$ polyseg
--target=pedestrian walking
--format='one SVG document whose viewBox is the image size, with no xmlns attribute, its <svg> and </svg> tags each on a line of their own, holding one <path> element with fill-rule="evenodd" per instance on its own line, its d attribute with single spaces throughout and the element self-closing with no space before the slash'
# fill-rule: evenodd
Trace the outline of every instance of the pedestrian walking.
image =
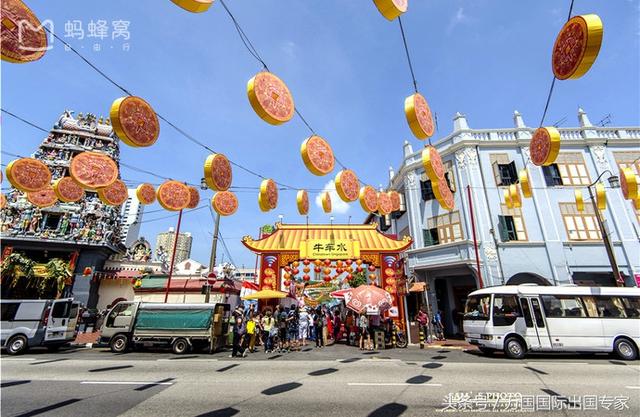
<svg viewBox="0 0 640 417">
<path fill-rule="evenodd" d="M 241 314 L 236 316 L 234 320 L 232 349 L 232 353 L 229 357 L 240 357 L 244 356 L 245 352 L 243 348 L 244 336 L 246 332 L 246 328 L 244 320 L 244 316 L 245 315 Z"/>
<path fill-rule="evenodd" d="M 446 340 L 444 334 L 444 328 L 442 320 L 442 313 L 439 309 L 434 315 L 432 322 L 434 326 L 434 330 L 436 335 L 437 340 L 442 341 Z"/>
<path fill-rule="evenodd" d="M 323 326 L 324 321 L 322 309 L 318 307 L 315 313 L 314 322 L 316 338 L 316 347 L 321 348 L 325 346 L 324 341 L 323 333 L 324 325 Z"/>
<path fill-rule="evenodd" d="M 310 316 L 306 308 L 303 307 L 299 312 L 298 323 L 298 339 L 301 346 L 306 346 L 307 342 L 306 341 L 309 335 L 310 321 Z"/>
<path fill-rule="evenodd" d="M 359 341 L 359 346 L 360 350 L 372 350 L 371 341 L 371 336 L 369 332 L 369 319 L 365 314 L 361 314 L 358 319 L 358 326 L 360 334 Z M 365 336 L 366 338 L 366 344 L 365 341 Z"/>
<path fill-rule="evenodd" d="M 257 333 L 256 328 L 256 319 L 254 316 L 253 311 L 250 311 L 249 318 L 246 323 L 246 333 L 249 340 L 249 352 L 253 352 L 254 350 Z"/>
<path fill-rule="evenodd" d="M 264 316 L 261 321 L 262 333 L 264 345 L 265 349 L 264 348 L 265 353 L 270 353 L 273 349 L 273 336 L 272 332 L 274 329 L 277 331 L 274 318 L 273 318 L 271 310 L 267 309 Z"/>
</svg>

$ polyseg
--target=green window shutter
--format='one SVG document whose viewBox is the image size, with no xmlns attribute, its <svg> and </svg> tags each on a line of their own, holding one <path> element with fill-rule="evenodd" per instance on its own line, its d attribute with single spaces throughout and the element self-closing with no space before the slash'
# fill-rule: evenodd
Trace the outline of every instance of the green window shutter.
<svg viewBox="0 0 640 417">
<path fill-rule="evenodd" d="M 502 184 L 502 178 L 500 170 L 500 167 L 497 161 L 492 162 L 492 167 L 495 180 L 497 186 L 501 186 Z"/>
<path fill-rule="evenodd" d="M 423 229 L 423 232 L 424 246 L 433 246 L 435 243 L 432 236 L 430 229 Z"/>
<path fill-rule="evenodd" d="M 511 239 L 509 239 L 509 234 L 507 222 L 506 217 L 504 216 L 499 215 L 498 218 L 499 222 L 498 227 L 501 241 L 503 242 L 507 242 Z"/>
</svg>

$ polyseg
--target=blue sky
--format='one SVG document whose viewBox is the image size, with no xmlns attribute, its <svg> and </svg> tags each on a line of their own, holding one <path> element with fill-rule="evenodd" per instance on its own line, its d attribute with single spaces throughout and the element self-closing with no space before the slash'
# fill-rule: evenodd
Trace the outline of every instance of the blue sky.
<svg viewBox="0 0 640 417">
<path fill-rule="evenodd" d="M 64 36 L 65 21 L 80 20 L 86 33 L 84 40 L 65 38 L 114 79 L 152 104 L 156 110 L 215 150 L 265 176 L 302 188 L 321 189 L 332 178 L 312 176 L 305 168 L 299 155 L 299 146 L 309 133 L 298 117 L 283 126 L 270 126 L 255 115 L 246 98 L 246 83 L 262 66 L 245 50 L 228 16 L 217 1 L 205 14 L 188 14 L 168 0 L 40 1 L 26 1 L 41 20 L 52 19 L 57 35 Z M 384 20 L 370 0 L 225 0 L 272 71 L 287 82 L 297 106 L 318 134 L 329 140 L 339 159 L 370 185 L 387 183 L 389 165 L 399 166 L 403 140 L 409 140 L 417 150 L 421 142 L 413 138 L 403 115 L 403 99 L 413 91 L 397 22 Z M 550 52 L 556 35 L 566 19 L 570 1 L 542 0 L 525 2 L 504 0 L 412 0 L 403 18 L 419 88 L 439 117 L 438 138 L 450 134 L 454 112 L 466 113 L 471 128 L 511 127 L 513 110 L 520 110 L 528 126 L 539 123 L 551 77 Z M 574 14 L 598 13 L 605 26 L 603 46 L 594 67 L 580 80 L 557 82 L 547 119 L 550 124 L 567 116 L 566 126 L 576 126 L 577 106 L 583 106 L 594 123 L 610 112 L 614 125 L 638 125 L 640 118 L 640 1 L 620 0 L 609 1 L 583 0 L 575 2 Z M 64 109 L 108 115 L 109 107 L 122 94 L 58 42 L 40 61 L 24 65 L 2 63 L 2 106 L 48 129 Z M 198 183 L 207 152 L 187 140 L 163 123 L 159 141 L 151 148 L 135 149 L 122 145 L 122 162 L 177 179 Z M 253 268 L 255 257 L 239 242 L 242 235 L 256 235 L 261 225 L 275 222 L 281 213 L 285 222 L 305 222 L 295 208 L 295 192 L 281 192 L 278 209 L 268 213 L 259 212 L 256 191 L 239 192 L 240 208 L 236 215 L 222 219 L 221 230 L 235 263 Z M 2 150 L 20 154 L 31 154 L 43 139 L 43 133 L 2 115 Z M 184 215 L 182 229 L 194 235 L 192 257 L 207 264 L 213 223 L 207 208 Z M 101 40 L 85 37 L 90 20 L 130 21 L 129 51 L 122 51 L 122 38 Z M 178 216 L 151 222 L 170 213 L 156 212 L 145 215 L 141 234 L 155 243 L 155 234 L 175 225 Z M 361 222 L 365 215 L 356 202 L 334 214 L 336 222 Z M 235 168 L 233 185 L 255 187 L 261 180 Z M 142 182 L 159 182 L 154 178 L 122 167 L 122 178 Z M 312 203 L 310 222 L 329 222 L 329 216 Z M 203 192 L 203 200 L 211 199 L 212 191 Z M 94 43 L 100 43 L 102 51 L 93 51 Z M 159 209 L 157 203 L 146 210 Z"/>
</svg>

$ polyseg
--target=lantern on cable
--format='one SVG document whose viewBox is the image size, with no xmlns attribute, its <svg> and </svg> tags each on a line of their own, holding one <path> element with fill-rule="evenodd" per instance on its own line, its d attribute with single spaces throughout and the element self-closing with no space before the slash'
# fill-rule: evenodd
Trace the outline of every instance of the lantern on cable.
<svg viewBox="0 0 640 417">
<path fill-rule="evenodd" d="M 310 265 L 311 261 L 310 260 L 305 258 L 303 261 L 303 264 L 306 266 Z"/>
<path fill-rule="evenodd" d="M 41 190 L 50 186 L 52 176 L 48 167 L 42 161 L 32 158 L 22 158 L 9 162 L 6 168 L 6 175 L 8 180 L 14 188 L 24 192 L 33 192 Z M 3 12 L 4 10 L 4 3 L 3 4 Z"/>
<path fill-rule="evenodd" d="M 382 191 L 378 193 L 378 211 L 380 215 L 385 216 L 389 214 L 393 211 L 393 208 L 391 200 L 388 194 L 389 193 L 383 192 Z"/>
<path fill-rule="evenodd" d="M 638 188 L 639 190 L 638 180 L 632 168 L 628 167 L 622 168 L 622 166 L 619 170 L 619 174 L 621 190 L 625 199 L 630 200 L 634 200 L 638 199 L 639 195 Z"/>
<path fill-rule="evenodd" d="M 600 182 L 598 182 L 595 186 L 596 194 L 596 198 L 597 208 L 600 210 L 605 210 L 606 208 L 606 196 L 605 189 L 604 185 Z"/>
<path fill-rule="evenodd" d="M 127 201 L 128 195 L 128 191 L 127 187 L 122 180 L 117 180 L 108 186 L 97 190 L 99 199 L 106 205 L 117 206 L 121 205 Z"/>
<path fill-rule="evenodd" d="M 211 203 L 215 211 L 221 216 L 228 216 L 233 214 L 237 211 L 238 207 L 238 200 L 236 196 L 233 192 L 227 191 L 221 191 L 214 194 L 212 198 Z"/>
<path fill-rule="evenodd" d="M 378 10 L 384 17 L 390 21 L 398 17 L 402 14 L 406 12 L 408 8 L 408 0 L 374 0 L 374 3 Z"/>
<path fill-rule="evenodd" d="M 190 194 L 189 187 L 183 183 L 173 180 L 168 180 L 161 184 L 158 188 L 156 192 L 157 199 L 160 205 L 165 209 L 171 211 L 179 211 L 184 209 L 188 206 L 190 199 Z"/>
<path fill-rule="evenodd" d="M 341 268 L 336 268 L 336 273 L 339 275 L 343 273 L 345 271 Z"/>
<path fill-rule="evenodd" d="M 344 169 L 339 172 L 336 176 L 335 180 L 335 184 L 337 193 L 342 200 L 348 203 L 357 200 L 359 196 L 359 181 L 357 176 L 353 171 L 348 169 Z"/>
<path fill-rule="evenodd" d="M 58 200 L 53 187 L 49 185 L 49 186 L 42 189 L 38 191 L 31 191 L 26 193 L 28 201 L 35 206 L 41 208 L 45 208 L 50 207 L 56 204 Z"/>
<path fill-rule="evenodd" d="M 292 268 L 292 274 L 294 275 L 298 275 L 300 271 L 299 270 L 298 268 L 294 268 L 293 270 Z"/>
<path fill-rule="evenodd" d="M 582 212 L 584 211 L 584 203 L 583 194 L 582 190 L 578 189 L 574 189 L 575 202 L 577 211 Z"/>
<path fill-rule="evenodd" d="M 293 261 L 292 263 L 292 267 L 295 268 L 297 268 L 299 265 L 299 261 Z"/>
<path fill-rule="evenodd" d="M 314 263 L 316 266 L 320 266 L 322 265 L 322 261 L 320 259 L 316 259 L 314 262 Z"/>
<path fill-rule="evenodd" d="M 513 184 L 509 185 L 509 192 L 513 208 L 519 208 L 522 206 L 522 202 L 520 194 L 520 190 L 518 184 Z"/>
<path fill-rule="evenodd" d="M 53 187 L 55 194 L 60 201 L 68 203 L 81 201 L 85 196 L 85 192 L 83 188 L 79 185 L 70 177 L 62 177 L 55 180 L 53 184 Z"/>
<path fill-rule="evenodd" d="M 560 150 L 560 134 L 556 127 L 539 127 L 534 133 L 530 142 L 530 158 L 533 163 L 538 166 L 548 166 L 555 162 Z"/>
<path fill-rule="evenodd" d="M 520 186 L 522 193 L 525 198 L 531 198 L 532 196 L 532 190 L 528 172 L 526 168 L 525 168 L 521 170 L 520 169 L 518 176 Z"/>
<path fill-rule="evenodd" d="M 506 208 L 512 209 L 513 207 L 510 191 L 508 188 L 506 188 L 504 189 L 503 190 L 504 204 L 508 207 Z"/>
<path fill-rule="evenodd" d="M 139 185 L 136 189 L 136 196 L 140 203 L 144 205 L 148 205 L 154 203 L 156 200 L 156 191 L 152 184 L 144 183 Z"/>
<path fill-rule="evenodd" d="M 86 277 L 92 274 L 93 272 L 92 268 L 90 267 L 85 267 L 83 270 L 83 276 Z"/>
<path fill-rule="evenodd" d="M 412 132 L 416 138 L 423 140 L 433 136 L 435 128 L 435 126 L 430 108 L 425 98 L 418 92 L 406 98 L 404 106 L 405 114 L 407 121 Z"/>
<path fill-rule="evenodd" d="M 330 275 L 325 275 L 323 278 L 324 282 L 328 283 L 329 282 L 333 279 L 332 278 Z"/>
<path fill-rule="evenodd" d="M 396 191 L 390 191 L 387 193 L 391 202 L 392 212 L 396 212 L 400 211 L 401 207 L 401 199 L 400 194 Z"/>
<path fill-rule="evenodd" d="M 357 259 L 355 262 L 357 266 L 358 264 L 358 266 L 362 265 L 363 261 L 361 259 Z"/>
<path fill-rule="evenodd" d="M 343 261 L 341 260 L 337 260 L 335 264 L 336 264 L 336 267 L 342 267 L 343 265 Z"/>
<path fill-rule="evenodd" d="M 567 21 L 557 36 L 552 51 L 552 69 L 555 77 L 561 80 L 581 78 L 591 67 L 597 58 L 602 43 L 603 33 L 603 25 L 601 19 L 596 14 L 589 14 L 576 16 Z"/>
<path fill-rule="evenodd" d="M 3 0 L 1 5 L 2 9 L 2 20 L 1 25 L 2 29 L 1 60 L 13 63 L 25 63 L 35 61 L 40 59 L 51 46 L 48 46 L 47 35 L 45 31 L 46 21 L 44 26 L 22 0 Z"/>
<path fill-rule="evenodd" d="M 327 268 L 329 267 L 326 268 L 325 267 L 323 271 L 325 275 L 329 275 L 331 272 L 331 268 Z"/>
<path fill-rule="evenodd" d="M 302 268 L 302 270 L 305 274 L 310 272 L 310 267 L 306 266 Z"/>
<path fill-rule="evenodd" d="M 306 282 L 310 281 L 310 276 L 308 274 L 304 274 L 302 278 L 304 279 L 302 280 Z"/>
<path fill-rule="evenodd" d="M 247 92 L 249 101 L 253 109 L 260 118 L 273 125 L 280 125 L 292 119 L 295 109 L 293 98 L 288 88 L 284 82 L 274 74 L 266 71 L 261 71 L 247 82 Z"/>
<path fill-rule="evenodd" d="M 330 194 L 328 191 L 326 191 L 322 193 L 322 197 L 321 198 L 323 211 L 326 213 L 331 213 L 332 208 L 332 204 Z"/>
<path fill-rule="evenodd" d="M 322 268 L 318 266 L 314 267 L 314 272 L 316 273 L 320 273 L 322 270 Z"/>
<path fill-rule="evenodd" d="M 371 186 L 367 185 L 360 188 L 359 195 L 359 201 L 364 211 L 368 213 L 372 213 L 378 211 L 378 192 Z"/>
<path fill-rule="evenodd" d="M 375 271 L 376 271 L 376 267 L 373 265 L 369 265 L 367 269 L 372 272 Z"/>
<path fill-rule="evenodd" d="M 351 281 L 353 279 L 353 275 L 349 273 L 345 278 L 347 281 Z"/>
<path fill-rule="evenodd" d="M 204 178 L 206 183 L 209 188 L 215 191 L 226 191 L 231 187 L 233 177 L 231 164 L 224 154 L 213 153 L 206 158 L 204 165 Z"/>
<path fill-rule="evenodd" d="M 113 103 L 110 110 L 110 118 L 114 133 L 126 144 L 133 147 L 147 147 L 152 145 L 157 141 L 160 131 L 160 127 L 158 118 L 153 108 L 144 99 L 134 96 L 127 96 L 116 99 Z"/>
<path fill-rule="evenodd" d="M 326 266 L 330 266 L 331 264 L 331 260 L 329 259 L 325 259 L 324 261 L 324 265 Z"/>
<path fill-rule="evenodd" d="M 346 259 L 345 262 L 345 263 L 347 266 L 351 266 L 353 262 L 354 261 L 350 259 Z"/>
<path fill-rule="evenodd" d="M 432 183 L 433 192 L 435 196 L 441 207 L 451 212 L 455 207 L 455 202 L 453 193 L 450 188 L 448 181 L 444 178 L 440 178 L 437 183 Z"/>
<path fill-rule="evenodd" d="M 300 215 L 307 215 L 309 212 L 309 201 L 308 194 L 306 190 L 298 190 L 296 198 L 297 208 Z"/>
<path fill-rule="evenodd" d="M 287 265 L 287 267 L 286 265 L 283 269 L 287 272 L 291 272 L 291 267 Z"/>
<path fill-rule="evenodd" d="M 266 179 L 261 182 L 259 195 L 258 200 L 260 209 L 264 212 L 266 212 L 276 208 L 278 200 L 278 191 L 277 187 L 275 183 L 272 179 Z"/>
<path fill-rule="evenodd" d="M 117 165 L 110 157 L 102 153 L 85 151 L 74 156 L 71 160 L 69 167 L 70 176 L 83 188 L 89 190 L 95 190 L 107 187 L 114 183 L 118 178 L 119 173 Z"/>
<path fill-rule="evenodd" d="M 214 0 L 170 0 L 175 4 L 183 9 L 188 11 L 192 13 L 201 13 L 208 10 L 212 4 L 213 4 Z"/>
<path fill-rule="evenodd" d="M 335 158 L 331 147 L 327 141 L 321 137 L 316 135 L 313 135 L 302 142 L 300 152 L 304 163 L 308 170 L 315 175 L 319 176 L 323 176 L 333 171 L 335 164 Z"/>
</svg>

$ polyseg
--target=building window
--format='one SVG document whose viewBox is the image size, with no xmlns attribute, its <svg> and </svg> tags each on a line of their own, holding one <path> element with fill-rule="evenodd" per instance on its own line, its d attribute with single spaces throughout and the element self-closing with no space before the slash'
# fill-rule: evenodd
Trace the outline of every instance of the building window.
<svg viewBox="0 0 640 417">
<path fill-rule="evenodd" d="M 560 209 L 569 241 L 600 241 L 602 238 L 592 204 L 585 204 L 584 211 L 580 212 L 578 211 L 575 203 L 560 203 Z"/>
<path fill-rule="evenodd" d="M 452 161 L 446 161 L 445 163 L 444 161 L 445 174 L 445 178 L 451 192 L 455 194 L 456 190 L 456 186 L 453 166 Z"/>
<path fill-rule="evenodd" d="M 430 246 L 458 241 L 463 239 L 460 215 L 458 211 L 457 211 L 434 217 L 428 219 L 426 229 L 423 230 L 423 235 L 425 243 L 425 246 Z"/>
<path fill-rule="evenodd" d="M 420 181 L 421 189 L 421 193 L 423 201 L 428 201 L 434 199 L 435 199 L 435 195 L 434 195 L 431 183 L 431 181 L 427 179 L 428 180 L 422 180 Z"/>
<path fill-rule="evenodd" d="M 527 241 L 528 238 L 521 210 L 520 208 L 509 208 L 503 204 L 502 209 L 503 214 L 498 216 L 499 224 L 498 224 L 501 241 L 505 242 L 512 241 Z"/>
<path fill-rule="evenodd" d="M 518 175 L 514 160 L 510 162 L 508 154 L 491 154 L 490 158 L 495 180 L 497 186 L 507 186 L 518 182 Z"/>
<path fill-rule="evenodd" d="M 628 151 L 622 152 L 613 152 L 613 155 L 619 168 L 631 167 L 634 171 L 636 175 L 640 175 L 640 152 Z"/>
<path fill-rule="evenodd" d="M 420 183 L 421 189 L 421 193 L 423 201 L 427 201 L 435 199 L 435 196 L 433 192 L 432 182 L 428 179 L 427 175 L 423 172 Z M 450 161 L 444 163 L 445 171 L 444 175 L 448 186 L 452 193 L 456 193 L 455 179 L 452 166 Z"/>
<path fill-rule="evenodd" d="M 562 185 L 569 186 L 580 186 L 589 185 L 591 182 L 584 159 L 583 154 L 575 152 L 573 153 L 560 153 L 554 164 L 542 168 L 545 176 L 545 180 L 548 186 Z"/>
<path fill-rule="evenodd" d="M 553 163 L 553 164 L 547 166 L 543 166 L 542 169 L 545 180 L 547 186 L 559 186 L 563 185 L 563 181 L 557 164 Z"/>
</svg>

